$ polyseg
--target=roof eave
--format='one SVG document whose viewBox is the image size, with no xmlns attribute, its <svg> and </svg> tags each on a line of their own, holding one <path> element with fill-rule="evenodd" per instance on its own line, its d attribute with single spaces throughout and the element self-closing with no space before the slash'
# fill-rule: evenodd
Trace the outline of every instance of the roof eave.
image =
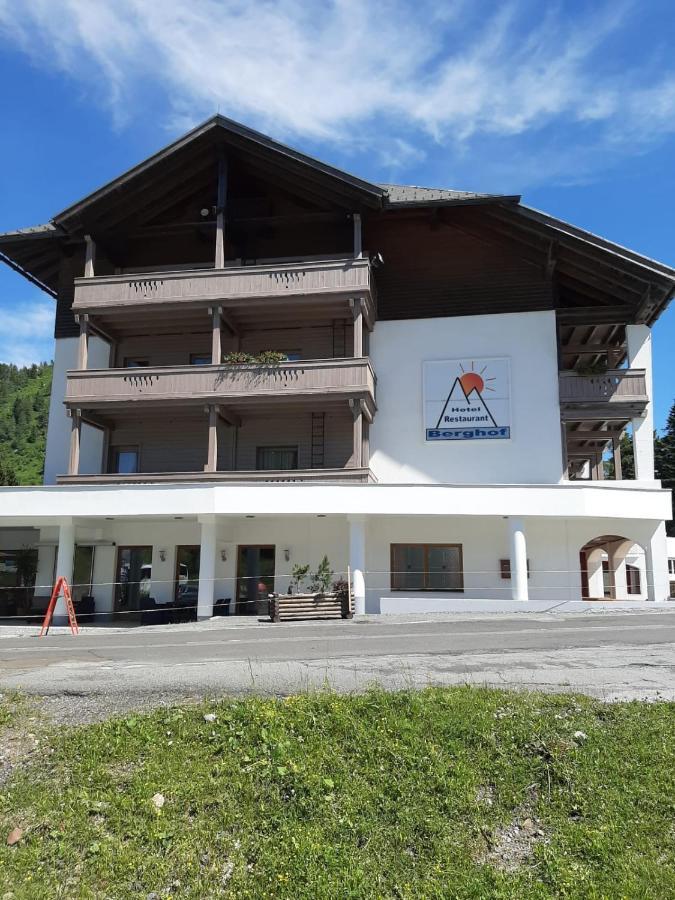
<svg viewBox="0 0 675 900">
<path fill-rule="evenodd" d="M 421 200 L 399 201 L 389 201 L 385 200 L 385 209 L 401 209 L 414 208 L 489 205 L 499 204 L 510 205 L 516 205 L 520 203 L 521 195 L 494 195 L 496 196 L 465 198 Z"/>
</svg>

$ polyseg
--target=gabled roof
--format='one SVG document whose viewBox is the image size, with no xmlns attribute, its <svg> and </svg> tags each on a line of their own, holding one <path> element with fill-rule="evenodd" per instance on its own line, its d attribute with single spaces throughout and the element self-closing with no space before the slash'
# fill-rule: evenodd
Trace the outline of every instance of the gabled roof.
<svg viewBox="0 0 675 900">
<path fill-rule="evenodd" d="M 278 184 L 341 212 L 384 212 L 388 215 L 427 208 L 431 215 L 459 218 L 465 216 L 464 227 L 475 227 L 474 215 L 480 217 L 481 239 L 486 232 L 554 275 L 572 306 L 582 315 L 584 302 L 615 305 L 616 315 L 652 323 L 675 293 L 675 269 L 556 218 L 520 204 L 520 196 L 369 182 L 314 158 L 218 114 L 126 172 L 56 215 L 49 223 L 0 234 L 0 259 L 50 293 L 54 293 L 64 243 L 81 245 L 84 233 L 108 230 L 112 223 L 121 230 L 153 208 L 159 197 L 204 186 L 210 193 L 217 175 L 215 162 L 222 149 L 233 166 L 243 166 L 264 183 Z"/>
<path fill-rule="evenodd" d="M 352 204 L 358 202 L 367 206 L 380 207 L 385 192 L 382 187 L 359 178 L 281 143 L 263 134 L 220 115 L 210 118 L 161 150 L 56 215 L 53 220 L 57 224 L 67 225 L 84 212 L 87 208 L 122 190 L 162 164 L 166 164 L 190 150 L 209 148 L 220 145 L 233 147 L 253 154 L 273 168 L 284 164 L 301 177 L 303 173 L 309 178 L 321 181 L 337 194 L 351 198 Z"/>
</svg>

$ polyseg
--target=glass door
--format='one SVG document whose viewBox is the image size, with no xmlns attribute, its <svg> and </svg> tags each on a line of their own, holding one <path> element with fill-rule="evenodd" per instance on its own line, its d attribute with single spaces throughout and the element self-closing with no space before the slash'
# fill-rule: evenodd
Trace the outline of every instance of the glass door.
<svg viewBox="0 0 675 900">
<path fill-rule="evenodd" d="M 272 544 L 264 546 L 239 546 L 238 551 L 236 605 L 236 615 L 266 615 L 268 611 L 268 594 L 274 592 L 275 558 L 275 548 Z"/>
<path fill-rule="evenodd" d="M 152 546 L 118 546 L 115 592 L 115 613 L 139 612 L 146 607 L 150 592 L 152 565 Z"/>
<path fill-rule="evenodd" d="M 187 618 L 196 618 L 200 567 L 200 547 L 196 545 L 176 546 L 176 564 L 174 597 L 175 606 L 184 610 Z"/>
</svg>

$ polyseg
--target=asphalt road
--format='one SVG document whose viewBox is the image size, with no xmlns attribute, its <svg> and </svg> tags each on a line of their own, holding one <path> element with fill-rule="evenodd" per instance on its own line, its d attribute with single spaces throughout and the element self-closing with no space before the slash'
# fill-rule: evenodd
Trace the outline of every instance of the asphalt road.
<svg viewBox="0 0 675 900">
<path fill-rule="evenodd" d="M 55 632 L 41 639 L 34 635 L 0 638 L 0 688 L 17 688 L 42 696 L 177 697 L 256 692 L 282 694 L 311 689 L 361 690 L 376 683 L 388 689 L 436 684 L 472 683 L 584 692 L 608 699 L 641 698 L 675 698 L 675 610 L 654 608 L 648 612 L 554 615 L 495 615 L 417 618 L 370 617 L 359 621 L 279 624 L 236 624 L 221 620 L 192 625 L 118 630 L 86 630 L 77 637 Z"/>
</svg>

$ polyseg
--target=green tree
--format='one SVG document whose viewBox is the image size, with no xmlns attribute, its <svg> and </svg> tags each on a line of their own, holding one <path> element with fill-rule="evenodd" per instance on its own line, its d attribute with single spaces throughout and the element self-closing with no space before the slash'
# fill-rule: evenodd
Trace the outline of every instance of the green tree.
<svg viewBox="0 0 675 900">
<path fill-rule="evenodd" d="M 669 413 L 664 434 L 655 440 L 655 463 L 656 477 L 661 480 L 663 486 L 675 492 L 675 401 Z M 666 524 L 668 536 L 675 537 L 675 505 L 674 503 L 672 520 Z"/>
<path fill-rule="evenodd" d="M 22 368 L 6 364 L 0 364 L 0 484 L 39 484 L 42 479 L 52 374 L 52 365 L 44 363 Z"/>
<path fill-rule="evenodd" d="M 14 486 L 18 484 L 16 474 L 12 468 L 0 461 L 0 486 Z"/>
</svg>

